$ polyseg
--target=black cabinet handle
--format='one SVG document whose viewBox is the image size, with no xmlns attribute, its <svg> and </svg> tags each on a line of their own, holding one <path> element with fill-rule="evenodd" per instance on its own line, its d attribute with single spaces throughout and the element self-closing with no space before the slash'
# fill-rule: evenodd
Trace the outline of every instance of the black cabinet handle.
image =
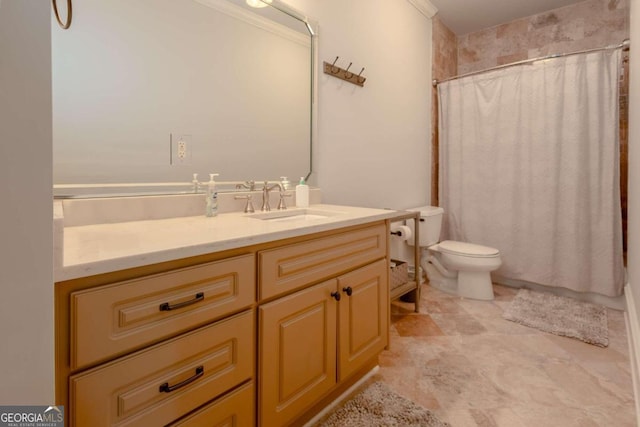
<svg viewBox="0 0 640 427">
<path fill-rule="evenodd" d="M 176 309 L 182 308 L 184 307 L 198 302 L 204 300 L 204 292 L 200 292 L 196 294 L 194 299 L 172 305 L 169 302 L 160 304 L 159 309 L 161 311 L 170 311 Z"/>
<path fill-rule="evenodd" d="M 349 286 L 343 288 L 343 292 L 344 292 L 349 296 L 351 296 L 353 292 L 352 288 Z"/>
<path fill-rule="evenodd" d="M 335 298 L 336 301 L 340 301 L 341 297 L 340 293 L 338 292 L 332 292 L 330 295 Z"/>
<path fill-rule="evenodd" d="M 204 367 L 199 365 L 196 369 L 195 374 L 191 377 L 177 384 L 170 386 L 168 382 L 160 385 L 159 390 L 160 392 L 169 393 L 181 388 L 191 383 L 204 375 Z"/>
</svg>

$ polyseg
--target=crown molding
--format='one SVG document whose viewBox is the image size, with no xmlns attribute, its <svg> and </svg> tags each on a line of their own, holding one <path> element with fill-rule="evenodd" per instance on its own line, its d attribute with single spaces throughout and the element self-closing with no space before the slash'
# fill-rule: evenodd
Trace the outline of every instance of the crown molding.
<svg viewBox="0 0 640 427">
<path fill-rule="evenodd" d="M 283 25 L 272 21 L 242 8 L 226 0 L 193 0 L 196 2 L 211 8 L 247 23 L 256 27 L 270 32 L 299 44 L 307 47 L 311 45 L 310 37 L 289 28 Z M 287 13 L 291 16 L 304 22 L 306 21 L 290 13 Z"/>
<path fill-rule="evenodd" d="M 433 18 L 439 10 L 428 0 L 408 0 L 419 12 L 429 19 Z"/>
</svg>

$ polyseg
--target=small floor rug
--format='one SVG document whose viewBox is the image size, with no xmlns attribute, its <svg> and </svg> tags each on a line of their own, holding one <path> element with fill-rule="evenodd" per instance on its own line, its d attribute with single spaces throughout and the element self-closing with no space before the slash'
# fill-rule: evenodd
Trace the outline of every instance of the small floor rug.
<svg viewBox="0 0 640 427">
<path fill-rule="evenodd" d="M 503 313 L 503 318 L 530 327 L 554 334 L 581 340 L 587 343 L 606 348 L 609 344 L 608 333 L 607 312 L 605 307 L 547 293 L 536 292 L 526 289 L 520 289 L 515 298 Z"/>
<path fill-rule="evenodd" d="M 383 382 L 375 382 L 346 402 L 323 421 L 316 426 L 321 427 L 389 427 L 394 426 L 401 427 L 451 427 L 448 423 L 439 420 L 432 412 L 401 396 L 392 391 Z"/>
</svg>

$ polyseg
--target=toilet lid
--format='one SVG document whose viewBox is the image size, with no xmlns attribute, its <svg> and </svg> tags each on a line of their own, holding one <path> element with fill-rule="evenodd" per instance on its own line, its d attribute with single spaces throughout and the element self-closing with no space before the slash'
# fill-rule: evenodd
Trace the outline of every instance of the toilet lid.
<svg viewBox="0 0 640 427">
<path fill-rule="evenodd" d="M 439 243 L 438 246 L 440 251 L 445 253 L 463 255 L 471 257 L 476 257 L 480 258 L 485 257 L 494 257 L 499 255 L 499 250 L 490 247 L 474 244 L 463 242 L 447 240 Z"/>
</svg>

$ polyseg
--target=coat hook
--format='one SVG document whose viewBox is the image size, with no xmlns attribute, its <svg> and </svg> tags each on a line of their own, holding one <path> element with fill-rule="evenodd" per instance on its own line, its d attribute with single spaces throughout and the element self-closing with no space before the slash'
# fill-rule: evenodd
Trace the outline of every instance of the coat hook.
<svg viewBox="0 0 640 427">
<path fill-rule="evenodd" d="M 335 63 L 336 63 L 339 57 L 340 56 L 336 56 L 336 58 L 331 66 L 331 71 L 333 74 L 337 74 L 340 70 L 339 67 L 335 67 Z M 338 70 L 334 71 L 334 69 L 335 68 Z"/>
<path fill-rule="evenodd" d="M 339 79 L 343 80 L 361 87 L 364 87 L 364 82 L 368 79 L 362 76 L 365 69 L 363 66 L 361 70 L 358 75 L 354 72 L 349 71 L 354 63 L 350 62 L 346 68 L 346 69 L 336 65 L 336 64 L 340 57 L 336 56 L 333 63 L 325 61 L 323 61 L 323 69 L 324 73 Z"/>
<path fill-rule="evenodd" d="M 345 78 L 350 79 L 352 78 L 354 74 L 353 73 L 349 73 L 349 71 L 348 71 L 352 64 L 352 62 L 350 62 L 349 66 L 346 68 L 345 73 Z"/>
</svg>

